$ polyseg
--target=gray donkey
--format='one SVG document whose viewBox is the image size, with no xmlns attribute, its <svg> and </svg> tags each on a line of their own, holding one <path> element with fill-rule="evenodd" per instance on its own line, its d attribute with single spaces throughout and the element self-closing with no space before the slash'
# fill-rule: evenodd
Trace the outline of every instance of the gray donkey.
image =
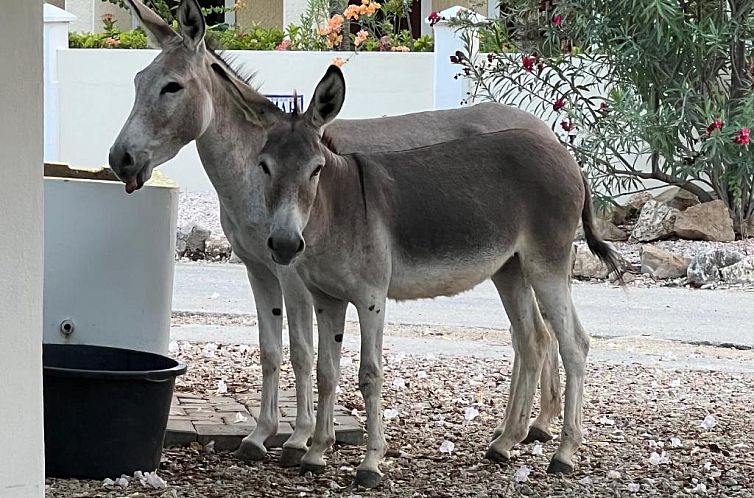
<svg viewBox="0 0 754 498">
<path fill-rule="evenodd" d="M 366 456 L 357 469 L 356 484 L 373 488 L 381 482 L 380 464 L 386 450 L 379 402 L 383 382 L 382 341 L 386 299 L 409 300 L 462 293 L 489 278 L 495 283 L 511 322 L 520 361 L 514 393 L 510 396 L 504 428 L 489 445 L 486 457 L 497 462 L 507 462 L 513 446 L 525 439 L 538 378 L 551 338 L 539 315 L 537 299 L 554 331 L 566 372 L 565 416 L 561 442 L 548 467 L 550 473 L 571 473 L 573 457 L 582 440 L 582 394 L 589 339 L 578 320 L 570 292 L 571 251 L 573 235 L 581 218 L 589 248 L 616 272 L 619 266 L 614 251 L 594 233 L 590 190 L 578 166 L 566 149 L 542 133 L 528 129 L 512 129 L 486 133 L 403 151 L 339 154 L 322 139 L 325 127 L 338 115 L 345 97 L 345 83 L 339 67 L 331 66 L 317 87 L 308 111 L 270 120 L 235 92 L 250 121 L 268 123 L 267 140 L 257 159 L 270 226 L 267 243 L 273 261 L 294 267 L 313 296 L 319 327 L 318 379 L 319 399 L 313 444 L 302 460 L 302 471 L 321 472 L 325 467 L 324 454 L 334 441 L 332 418 L 347 304 L 354 303 L 359 315 L 361 338 L 359 385 L 366 405 L 368 441 Z"/>
<path fill-rule="evenodd" d="M 283 299 L 288 316 L 292 363 L 296 380 L 297 414 L 294 434 L 285 444 L 280 463 L 285 466 L 298 465 L 314 429 L 311 375 L 313 362 L 312 327 L 312 298 L 296 271 L 276 265 L 271 259 L 267 243 L 270 227 L 264 202 L 265 176 L 258 168 L 251 168 L 265 140 L 267 124 L 281 118 L 282 112 L 247 84 L 216 54 L 204 45 L 205 23 L 196 0 L 185 0 L 176 12 L 182 34 L 177 33 L 156 14 L 138 0 L 125 0 L 153 41 L 163 51 L 135 77 L 136 97 L 132 111 L 111 149 L 110 166 L 126 184 L 126 192 L 133 193 L 150 178 L 153 169 L 176 155 L 183 146 L 195 139 L 204 168 L 219 196 L 222 226 L 235 252 L 245 264 L 257 306 L 263 376 L 261 411 L 256 429 L 243 442 L 236 455 L 245 459 L 261 459 L 266 455 L 265 440 L 278 429 L 278 390 L 282 348 L 282 315 Z M 417 148 L 458 138 L 513 127 L 536 130 L 543 138 L 555 142 L 555 137 L 544 123 L 526 112 L 496 104 L 481 104 L 468 108 L 377 119 L 334 121 L 327 130 L 333 142 L 341 151 L 369 152 Z M 542 410 L 532 425 L 529 440 L 545 441 L 551 438 L 548 428 L 552 419 L 561 412 L 556 347 L 552 341 L 541 376 Z M 538 327 L 540 336 L 548 334 L 537 309 L 532 309 L 525 328 Z M 242 92 L 245 107 L 254 108 L 255 120 L 249 123 L 236 102 L 234 92 Z M 516 353 L 512 383 L 515 389 L 520 356 Z"/>
</svg>

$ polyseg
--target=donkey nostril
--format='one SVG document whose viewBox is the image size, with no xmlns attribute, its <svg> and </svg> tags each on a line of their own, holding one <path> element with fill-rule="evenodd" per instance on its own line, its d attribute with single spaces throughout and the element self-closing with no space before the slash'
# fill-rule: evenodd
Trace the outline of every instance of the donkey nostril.
<svg viewBox="0 0 754 498">
<path fill-rule="evenodd" d="M 274 245 L 272 236 L 267 239 L 267 245 L 269 249 L 274 250 Z"/>
<path fill-rule="evenodd" d="M 123 166 L 131 166 L 133 163 L 133 159 L 132 155 L 128 152 L 125 152 L 123 156 L 122 162 Z"/>
<path fill-rule="evenodd" d="M 303 239 L 300 239 L 300 242 L 297 249 L 296 253 L 302 253 L 305 247 L 305 243 Z"/>
</svg>

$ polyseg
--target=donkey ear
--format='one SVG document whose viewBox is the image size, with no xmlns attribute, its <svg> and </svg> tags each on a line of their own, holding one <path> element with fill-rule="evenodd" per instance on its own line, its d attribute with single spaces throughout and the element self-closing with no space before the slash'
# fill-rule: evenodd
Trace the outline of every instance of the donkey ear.
<svg viewBox="0 0 754 498">
<path fill-rule="evenodd" d="M 203 41 L 206 29 L 206 23 L 200 7 L 196 0 L 183 0 L 178 9 L 177 16 L 179 22 L 181 34 L 185 45 L 190 49 L 195 51 Z"/>
<path fill-rule="evenodd" d="M 254 125 L 265 129 L 270 127 L 280 119 L 284 114 L 276 105 L 253 89 L 247 84 L 231 73 L 219 63 L 216 62 L 210 65 L 228 91 L 232 101 L 240 108 L 248 122 Z"/>
<path fill-rule="evenodd" d="M 179 38 L 178 34 L 174 31 L 170 25 L 166 22 L 156 13 L 138 0 L 125 0 L 126 5 L 137 18 L 141 27 L 146 31 L 150 38 L 158 47 L 162 48 L 171 41 Z"/>
<path fill-rule="evenodd" d="M 341 109 L 345 98 L 345 81 L 342 72 L 339 67 L 335 65 L 331 65 L 324 76 L 315 89 L 313 97 L 305 116 L 313 126 L 320 129 L 333 120 L 337 116 Z"/>
</svg>

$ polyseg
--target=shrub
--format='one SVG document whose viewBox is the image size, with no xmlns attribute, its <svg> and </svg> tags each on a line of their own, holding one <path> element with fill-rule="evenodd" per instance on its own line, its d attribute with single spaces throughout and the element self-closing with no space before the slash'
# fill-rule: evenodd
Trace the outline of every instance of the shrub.
<svg viewBox="0 0 754 498">
<path fill-rule="evenodd" d="M 471 53 L 468 32 L 466 53 L 460 55 L 461 74 L 472 79 L 475 89 L 471 98 L 500 101 L 529 108 L 553 125 L 587 173 L 593 184 L 610 196 L 643 188 L 641 180 L 654 180 L 681 187 L 697 195 L 703 202 L 718 197 L 726 203 L 739 227 L 754 217 L 754 160 L 748 132 L 754 125 L 754 96 L 751 91 L 754 66 L 754 3 L 749 0 L 730 0 L 722 3 L 709 0 L 577 0 L 551 1 L 512 0 L 499 20 L 478 25 L 483 40 L 495 39 L 512 28 L 511 39 L 519 53 L 503 50 L 500 43 L 489 57 L 478 62 Z"/>
</svg>

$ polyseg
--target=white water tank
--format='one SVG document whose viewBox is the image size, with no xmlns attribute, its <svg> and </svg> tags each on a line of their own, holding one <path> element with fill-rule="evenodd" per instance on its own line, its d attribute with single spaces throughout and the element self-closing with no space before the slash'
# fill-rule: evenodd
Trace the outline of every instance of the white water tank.
<svg viewBox="0 0 754 498">
<path fill-rule="evenodd" d="M 59 344 L 82 344 L 117 347 L 164 354 L 168 353 L 171 311 L 178 199 L 178 187 L 159 173 L 140 190 L 129 196 L 110 170 L 73 170 L 64 165 L 46 164 L 44 183 L 45 222 L 44 301 L 44 342 Z"/>
</svg>

